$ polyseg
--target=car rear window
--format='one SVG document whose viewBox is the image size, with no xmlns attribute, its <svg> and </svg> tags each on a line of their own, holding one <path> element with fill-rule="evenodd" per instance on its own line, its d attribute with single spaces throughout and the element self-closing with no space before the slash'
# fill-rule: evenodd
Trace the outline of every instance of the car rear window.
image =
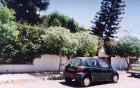
<svg viewBox="0 0 140 88">
<path fill-rule="evenodd" d="M 74 60 L 70 60 L 68 63 L 69 65 L 74 66 L 81 66 L 82 64 L 82 60 L 80 59 L 72 59 Z"/>
<path fill-rule="evenodd" d="M 87 59 L 85 62 L 86 66 L 88 66 L 92 67 L 97 66 L 97 63 L 95 59 Z"/>
</svg>

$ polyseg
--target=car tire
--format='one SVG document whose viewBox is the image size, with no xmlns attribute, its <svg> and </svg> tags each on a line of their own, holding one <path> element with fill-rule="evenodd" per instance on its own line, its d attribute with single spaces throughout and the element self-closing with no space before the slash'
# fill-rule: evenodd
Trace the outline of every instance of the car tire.
<svg viewBox="0 0 140 88">
<path fill-rule="evenodd" d="M 131 73 L 132 78 L 134 75 L 135 77 L 135 73 Z"/>
<path fill-rule="evenodd" d="M 117 75 L 113 75 L 112 79 L 113 83 L 117 83 L 119 79 L 119 76 Z"/>
<path fill-rule="evenodd" d="M 67 83 L 71 83 L 72 81 L 73 80 L 69 78 L 65 78 L 65 82 Z"/>
<path fill-rule="evenodd" d="M 86 77 L 82 80 L 81 85 L 82 86 L 86 87 L 90 86 L 91 82 L 91 79 L 88 77 Z"/>
</svg>

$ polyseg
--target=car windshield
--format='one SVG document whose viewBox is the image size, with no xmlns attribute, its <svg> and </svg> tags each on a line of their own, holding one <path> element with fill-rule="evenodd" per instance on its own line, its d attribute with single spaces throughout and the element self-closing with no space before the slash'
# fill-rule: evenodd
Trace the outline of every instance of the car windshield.
<svg viewBox="0 0 140 88">
<path fill-rule="evenodd" d="M 140 64 L 140 61 L 137 61 L 136 64 Z"/>
</svg>

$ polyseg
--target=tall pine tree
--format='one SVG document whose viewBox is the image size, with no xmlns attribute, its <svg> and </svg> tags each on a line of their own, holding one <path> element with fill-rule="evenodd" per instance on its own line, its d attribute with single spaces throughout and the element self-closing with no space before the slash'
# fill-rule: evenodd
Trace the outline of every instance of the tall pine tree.
<svg viewBox="0 0 140 88">
<path fill-rule="evenodd" d="M 103 0 L 101 3 L 100 11 L 99 11 L 95 17 L 95 20 L 91 22 L 95 24 L 95 26 L 94 24 L 92 28 L 92 32 L 95 36 L 96 35 L 100 37 L 103 38 L 104 41 L 108 41 L 113 38 L 115 37 L 115 35 L 117 32 L 119 28 L 119 24 L 122 18 L 122 17 L 119 15 L 124 14 L 124 10 L 125 4 L 123 0 Z"/>
<path fill-rule="evenodd" d="M 99 40 L 101 37 L 104 41 L 104 49 L 106 53 L 109 56 L 108 59 L 109 64 L 111 64 L 111 60 L 112 54 L 111 54 L 107 52 L 111 52 L 108 48 L 108 46 L 107 45 L 110 40 L 115 37 L 115 33 L 116 35 L 119 28 L 119 23 L 120 23 L 122 18 L 121 15 L 124 14 L 124 10 L 125 4 L 123 0 L 104 0 L 101 2 L 101 6 L 100 10 L 95 17 L 95 21 L 93 21 L 91 22 L 95 24 L 92 28 L 92 34 L 99 36 Z M 98 55 L 99 49 L 101 48 L 100 44 L 101 45 L 99 41 L 97 53 L 96 55 Z"/>
<path fill-rule="evenodd" d="M 15 13 L 16 19 L 17 21 L 21 20 L 25 20 L 27 22 L 31 24 L 38 24 L 36 23 L 40 22 L 40 20 L 39 15 L 41 14 L 36 13 L 43 10 L 46 10 L 49 4 L 49 0 L 5 0 L 7 4 L 7 7 L 10 8 L 14 9 L 16 13 L 16 15 Z"/>
</svg>

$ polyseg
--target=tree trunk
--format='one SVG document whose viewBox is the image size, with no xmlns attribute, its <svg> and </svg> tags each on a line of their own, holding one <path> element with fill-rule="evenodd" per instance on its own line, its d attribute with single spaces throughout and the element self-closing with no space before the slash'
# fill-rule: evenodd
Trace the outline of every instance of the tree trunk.
<svg viewBox="0 0 140 88">
<path fill-rule="evenodd" d="M 67 56 L 68 60 L 70 60 L 72 58 L 69 56 Z"/>
<path fill-rule="evenodd" d="M 128 67 L 127 66 L 127 71 L 130 65 L 128 60 L 129 58 L 130 57 L 125 58 L 127 57 L 124 57 Z"/>
<path fill-rule="evenodd" d="M 97 49 L 96 56 L 99 56 L 99 46 Z"/>
<path fill-rule="evenodd" d="M 99 37 L 98 40 L 98 45 L 97 49 L 96 56 L 99 56 L 99 51 L 102 47 L 103 46 L 103 42 L 102 38 Z"/>
<path fill-rule="evenodd" d="M 59 73 L 61 70 L 62 58 L 61 60 L 62 56 L 60 54 L 59 65 Z"/>
</svg>

